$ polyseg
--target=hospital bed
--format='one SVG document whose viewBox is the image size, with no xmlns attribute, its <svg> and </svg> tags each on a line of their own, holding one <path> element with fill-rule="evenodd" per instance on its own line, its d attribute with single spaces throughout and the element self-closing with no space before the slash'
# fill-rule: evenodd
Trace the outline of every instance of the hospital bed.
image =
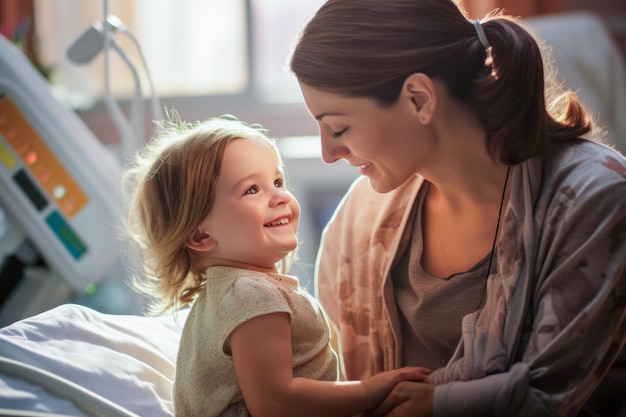
<svg viewBox="0 0 626 417">
<path fill-rule="evenodd" d="M 186 317 L 186 311 L 161 317 L 104 314 L 80 305 L 66 304 L 19 321 L 0 330 L 0 415 L 29 416 L 71 416 L 168 417 L 173 415 L 171 392 L 178 344 L 182 326 Z"/>
<path fill-rule="evenodd" d="M 160 317 L 105 314 L 76 304 L 63 304 L 20 319 L 0 329 L 0 415 L 19 416 L 173 416 L 171 391 L 179 339 L 187 312 Z M 554 46 L 557 65 L 567 68 L 566 85 L 573 89 L 578 82 L 582 97 L 594 110 L 603 125 L 613 125 L 615 135 L 609 139 L 626 138 L 623 116 L 626 112 L 625 75 L 622 59 L 597 19 L 589 15 L 576 15 L 528 20 L 538 33 Z M 119 254 L 112 231 L 105 227 L 97 232 L 102 241 L 81 235 L 84 228 L 79 214 L 72 216 L 59 210 L 56 202 L 49 202 L 48 209 L 32 211 L 32 218 L 43 219 L 32 231 L 26 231 L 28 224 L 19 224 L 28 236 L 46 233 L 47 240 L 41 239 L 36 248 L 44 257 L 52 246 L 62 253 L 69 250 L 45 220 L 55 209 L 84 246 L 91 249 L 62 255 L 63 265 L 50 267 L 56 278 L 78 288 L 100 278 Z M 91 210 L 112 225 L 117 221 L 115 207 L 120 196 L 107 185 L 94 185 L 94 178 L 108 177 L 112 184 L 119 179 L 120 167 L 109 161 L 93 161 L 94 153 L 108 159 L 83 126 L 70 116 L 68 126 L 87 138 L 93 148 L 84 152 L 86 163 L 103 172 L 96 175 L 75 175 L 82 168 L 79 162 L 59 157 L 58 165 L 73 170 L 77 189 L 84 190 Z M 24 163 L 0 135 L 0 161 L 12 156 L 16 163 L 8 177 L 13 187 L 15 173 Z M 7 207 L 18 197 L 6 198 L 6 184 L 0 184 L 3 188 L 0 203 Z M 21 101 L 13 83 L 13 88 L 4 86 L 19 107 Z M 32 207 L 32 200 L 19 194 L 24 207 Z M 48 157 L 69 152 L 57 146 Z M 19 217 L 19 211 L 12 210 L 10 225 Z M 27 172 L 29 179 L 37 184 L 39 177 Z M 46 188 L 36 185 L 43 196 L 48 199 Z M 593 45 L 581 46 L 580 36 Z M 564 47 L 562 42 L 573 42 L 573 48 Z M 12 303 L 16 306 L 28 299 L 18 297 L 21 301 Z M 89 258 L 94 251 L 102 256 Z M 2 73 L 0 69 L 0 89 L 2 85 Z M 70 265 L 71 275 L 64 268 Z M 88 194 L 95 188 L 99 193 Z M 623 152 L 626 147 L 618 142 Z M 58 113 L 49 117 L 61 117 Z"/>
</svg>

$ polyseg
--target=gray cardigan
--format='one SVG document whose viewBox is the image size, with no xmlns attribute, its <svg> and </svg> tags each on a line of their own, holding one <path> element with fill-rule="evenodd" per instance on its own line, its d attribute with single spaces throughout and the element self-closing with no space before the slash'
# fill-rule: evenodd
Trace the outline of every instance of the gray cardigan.
<svg viewBox="0 0 626 417">
<path fill-rule="evenodd" d="M 464 317 L 457 350 L 446 366 L 433 372 L 428 381 L 436 385 L 434 403 L 435 416 L 573 416 L 580 412 L 601 382 L 609 377 L 623 357 L 626 338 L 626 160 L 612 149 L 596 143 L 582 140 L 556 145 L 549 163 L 536 157 L 511 168 L 511 191 L 497 252 L 497 273 L 489 278 L 485 308 Z M 387 304 L 394 299 L 390 271 L 397 252 L 407 238 L 404 231 L 412 204 L 424 180 L 417 175 L 398 189 L 388 194 L 376 194 L 363 179 L 357 180 L 325 229 L 316 267 L 317 294 L 332 320 L 338 324 L 346 376 L 353 379 L 400 366 L 398 350 L 402 344 L 399 323 L 392 321 Z M 600 404 L 609 414 L 625 403 L 624 380 L 623 373 L 612 394 Z"/>
</svg>

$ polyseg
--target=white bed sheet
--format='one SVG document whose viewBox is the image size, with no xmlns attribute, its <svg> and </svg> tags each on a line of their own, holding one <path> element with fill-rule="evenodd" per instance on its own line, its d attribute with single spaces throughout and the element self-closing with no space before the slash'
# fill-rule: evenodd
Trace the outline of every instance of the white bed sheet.
<svg viewBox="0 0 626 417">
<path fill-rule="evenodd" d="M 150 317 L 104 314 L 80 305 L 66 304 L 0 329 L 0 415 L 8 415 L 8 409 L 76 416 L 111 415 L 132 415 L 157 417 L 173 415 L 171 391 L 180 336 L 187 312 L 179 312 L 176 316 Z M 50 373 L 52 383 L 48 384 L 35 373 L 35 379 L 19 367 L 28 365 Z M 14 365 L 18 365 L 19 373 L 8 372 Z M 59 377 L 67 382 L 55 381 Z"/>
</svg>

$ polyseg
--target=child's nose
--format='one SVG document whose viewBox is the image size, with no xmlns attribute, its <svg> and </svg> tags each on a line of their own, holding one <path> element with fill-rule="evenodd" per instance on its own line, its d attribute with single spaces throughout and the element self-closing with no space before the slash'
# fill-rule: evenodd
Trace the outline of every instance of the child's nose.
<svg viewBox="0 0 626 417">
<path fill-rule="evenodd" d="M 290 202 L 292 198 L 291 194 L 287 190 L 281 189 L 276 189 L 276 190 L 272 199 L 272 200 L 275 205 L 286 204 Z"/>
</svg>

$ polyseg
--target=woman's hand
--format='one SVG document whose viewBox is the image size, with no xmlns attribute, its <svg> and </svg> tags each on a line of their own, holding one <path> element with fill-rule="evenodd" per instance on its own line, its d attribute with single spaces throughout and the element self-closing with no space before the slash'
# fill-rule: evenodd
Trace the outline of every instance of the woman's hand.
<svg viewBox="0 0 626 417">
<path fill-rule="evenodd" d="M 368 409 L 376 410 L 380 407 L 381 403 L 387 401 L 400 382 L 407 381 L 422 381 L 430 374 L 431 370 L 427 368 L 419 367 L 404 367 L 396 370 L 379 373 L 362 381 L 365 389 Z"/>
<path fill-rule="evenodd" d="M 364 417 L 433 417 L 433 411 L 434 386 L 428 383 L 418 382 L 404 381 L 398 383 L 387 397 L 377 406 L 364 415 Z"/>
</svg>

